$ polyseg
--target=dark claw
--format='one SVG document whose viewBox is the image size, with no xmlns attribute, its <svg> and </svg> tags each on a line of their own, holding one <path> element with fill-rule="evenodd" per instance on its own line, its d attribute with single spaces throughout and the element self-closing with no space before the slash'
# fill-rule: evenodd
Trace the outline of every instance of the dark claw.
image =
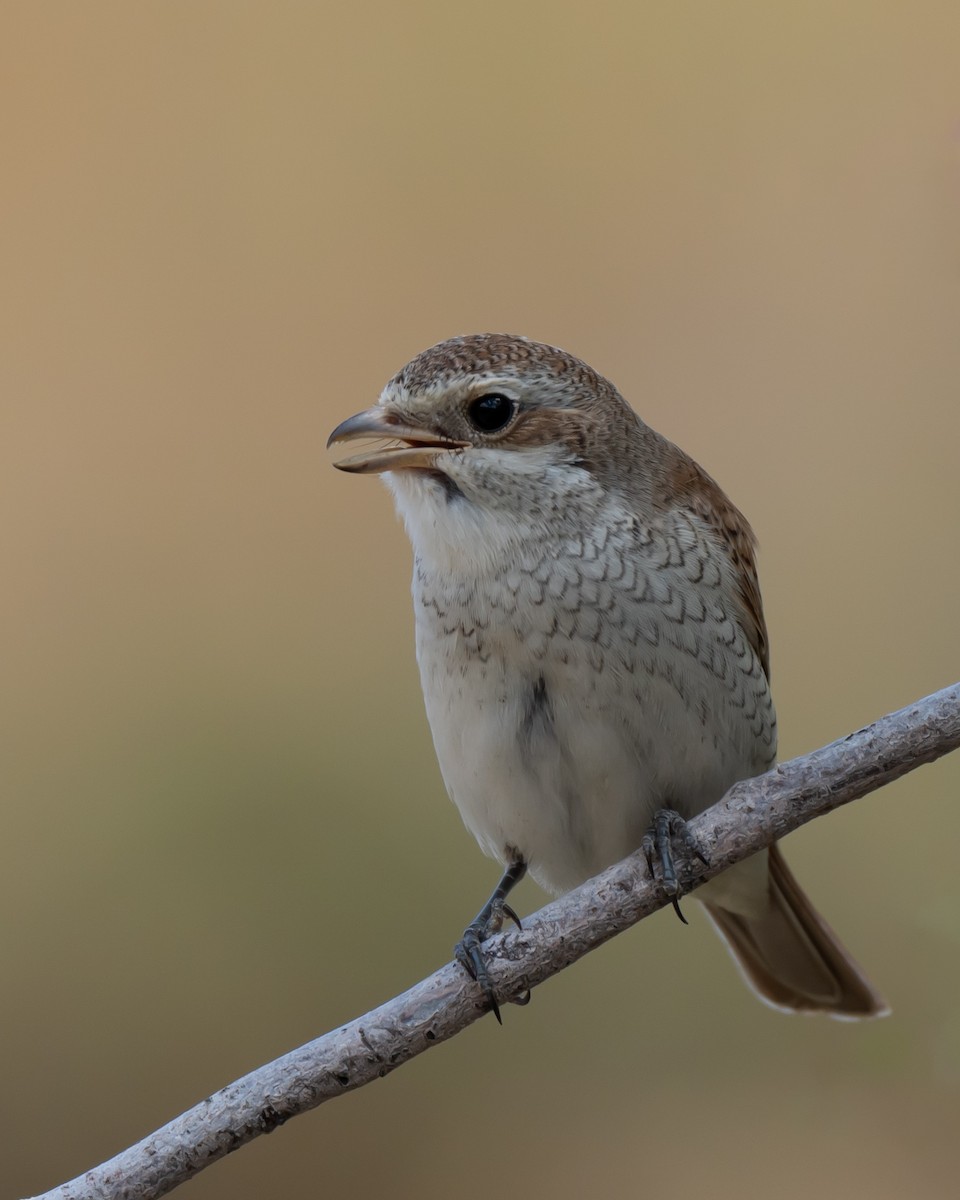
<svg viewBox="0 0 960 1200">
<path fill-rule="evenodd" d="M 682 923 L 689 924 L 680 909 L 679 900 L 681 890 L 677 874 L 673 850 L 673 838 L 679 838 L 688 856 L 699 858 L 704 866 L 709 866 L 709 860 L 690 832 L 686 822 L 677 812 L 669 809 L 661 809 L 656 812 L 652 825 L 643 838 L 641 845 L 651 876 L 657 878 L 655 863 L 659 863 L 659 878 L 664 892 L 670 899 L 675 912 Z"/>
<path fill-rule="evenodd" d="M 505 902 L 507 894 L 523 877 L 526 871 L 526 864 L 519 858 L 508 865 L 497 887 L 474 921 L 467 927 L 461 940 L 454 949 L 455 958 L 478 984 L 486 999 L 488 1008 L 493 1012 L 498 1022 L 502 1025 L 502 1017 L 481 943 L 501 929 L 505 916 L 513 921 L 518 929 L 522 928 L 520 920 L 513 908 Z M 525 992 L 525 998 L 515 1001 L 522 1004 L 529 1002 L 529 992 Z"/>
<path fill-rule="evenodd" d="M 488 1006 L 498 1021 L 502 1026 L 502 1019 L 498 1003 L 482 948 L 482 943 L 486 936 L 496 931 L 482 926 L 475 921 L 465 931 L 463 937 L 453 950 L 457 960 L 477 983 L 485 996 Z"/>
<path fill-rule="evenodd" d="M 506 916 L 512 920 L 518 930 L 522 930 L 522 924 L 520 919 L 513 908 L 505 902 L 502 905 L 502 910 L 505 916 Z"/>
</svg>

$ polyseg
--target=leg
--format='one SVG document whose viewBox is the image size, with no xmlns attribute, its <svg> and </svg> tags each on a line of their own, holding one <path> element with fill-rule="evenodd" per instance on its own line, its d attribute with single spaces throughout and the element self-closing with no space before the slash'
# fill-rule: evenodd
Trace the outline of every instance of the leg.
<svg viewBox="0 0 960 1200">
<path fill-rule="evenodd" d="M 683 923 L 688 924 L 679 907 L 680 890 L 673 850 L 673 839 L 678 836 L 687 856 L 697 856 L 706 867 L 710 862 L 689 832 L 685 819 L 672 809 L 663 808 L 656 812 L 651 826 L 641 842 L 651 876 L 656 877 L 655 861 L 659 861 L 661 882 L 665 892 L 670 898 L 677 916 Z"/>
<path fill-rule="evenodd" d="M 454 952 L 457 960 L 480 986 L 484 993 L 490 1007 L 501 1024 L 502 1020 L 482 948 L 483 941 L 501 929 L 505 915 L 520 928 L 520 921 L 513 909 L 506 902 L 506 897 L 526 873 L 526 863 L 519 856 L 507 866 L 497 886 L 486 903 L 465 931 Z"/>
</svg>

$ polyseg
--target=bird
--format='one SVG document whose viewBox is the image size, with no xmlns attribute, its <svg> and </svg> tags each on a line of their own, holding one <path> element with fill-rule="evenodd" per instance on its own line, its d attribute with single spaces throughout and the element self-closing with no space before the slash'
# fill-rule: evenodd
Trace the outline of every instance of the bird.
<svg viewBox="0 0 960 1200">
<path fill-rule="evenodd" d="M 456 957 L 479 984 L 498 1021 L 501 1015 L 483 944 L 508 919 L 521 923 L 506 897 L 527 872 L 548 892 L 561 895 L 641 847 L 674 902 L 678 891 L 673 847 L 707 858 L 686 831 L 686 822 L 720 799 L 735 782 L 765 772 L 776 763 L 777 723 L 770 688 L 769 652 L 751 526 L 713 478 L 685 452 L 646 424 L 609 380 L 565 350 L 516 335 L 491 333 L 453 337 L 419 353 L 388 382 L 375 405 L 345 420 L 331 433 L 327 447 L 372 438 L 373 445 L 333 464 L 348 473 L 383 475 L 412 544 L 416 651 L 427 715 L 445 787 L 481 848 L 504 868 L 497 887 L 457 944 Z M 775 1009 L 853 1019 L 884 1015 L 888 1006 L 803 892 L 776 844 L 705 883 L 695 892 L 754 993 Z"/>
</svg>

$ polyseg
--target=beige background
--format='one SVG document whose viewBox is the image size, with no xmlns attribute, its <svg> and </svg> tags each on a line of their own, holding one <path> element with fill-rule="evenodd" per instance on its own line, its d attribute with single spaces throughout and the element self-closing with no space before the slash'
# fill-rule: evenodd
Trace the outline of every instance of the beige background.
<svg viewBox="0 0 960 1200">
<path fill-rule="evenodd" d="M 322 443 L 335 422 L 372 402 L 386 379 L 420 348 L 460 331 L 510 330 L 564 345 L 613 378 L 648 421 L 695 454 L 748 512 L 757 529 L 785 756 L 811 748 L 959 677 L 958 590 L 960 299 L 960 7 L 950 2 L 329 4 L 6 0 L 0 44 L 2 657 L 2 1192 L 31 1194 L 91 1166 L 244 1071 L 373 1006 L 439 965 L 496 878 L 443 795 L 419 698 L 408 601 L 409 551 L 382 486 L 332 471 Z M 531 1007 L 479 1025 L 381 1083 L 299 1120 L 203 1174 L 191 1197 L 313 1195 L 482 1198 L 627 1194 L 894 1198 L 953 1194 L 960 1076 L 960 895 L 956 867 L 960 759 L 929 768 L 789 839 L 790 860 L 896 1008 L 893 1019 L 863 1027 L 778 1016 L 749 997 L 694 904 L 690 930 L 663 913 L 538 991 Z"/>
</svg>

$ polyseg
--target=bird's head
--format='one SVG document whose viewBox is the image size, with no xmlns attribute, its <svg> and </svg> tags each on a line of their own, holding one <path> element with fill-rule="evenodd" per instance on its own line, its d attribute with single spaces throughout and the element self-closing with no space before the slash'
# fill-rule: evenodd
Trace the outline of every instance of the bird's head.
<svg viewBox="0 0 960 1200">
<path fill-rule="evenodd" d="M 384 474 L 416 544 L 426 529 L 439 537 L 452 522 L 462 537 L 464 524 L 483 524 L 477 531 L 489 536 L 492 526 L 507 523 L 502 532 L 525 536 L 571 512 L 600 506 L 614 481 L 631 474 L 638 460 L 634 443 L 649 432 L 609 382 L 576 357 L 550 346 L 512 335 L 480 334 L 447 340 L 419 354 L 387 384 L 377 405 L 344 421 L 331 434 L 328 445 L 375 438 L 376 447 L 335 463 L 342 471 Z"/>
</svg>

